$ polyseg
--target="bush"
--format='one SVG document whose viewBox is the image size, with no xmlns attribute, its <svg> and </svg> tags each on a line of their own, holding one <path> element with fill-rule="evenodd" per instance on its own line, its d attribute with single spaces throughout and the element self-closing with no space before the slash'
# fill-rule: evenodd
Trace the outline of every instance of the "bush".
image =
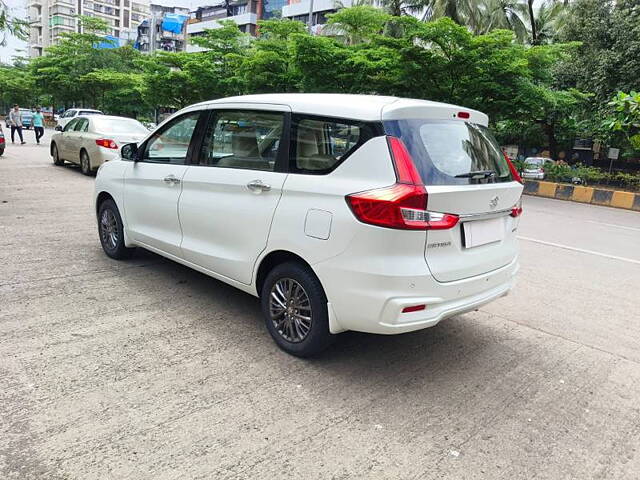
<svg viewBox="0 0 640 480">
<path fill-rule="evenodd" d="M 548 164 L 544 166 L 546 180 L 568 183 L 572 183 L 574 179 L 579 178 L 583 184 L 592 186 L 598 185 L 623 188 L 634 191 L 640 191 L 640 173 L 629 173 L 619 172 L 611 174 L 599 168 L 595 167 L 586 166 L 579 164 L 572 166 L 565 164 Z"/>
</svg>

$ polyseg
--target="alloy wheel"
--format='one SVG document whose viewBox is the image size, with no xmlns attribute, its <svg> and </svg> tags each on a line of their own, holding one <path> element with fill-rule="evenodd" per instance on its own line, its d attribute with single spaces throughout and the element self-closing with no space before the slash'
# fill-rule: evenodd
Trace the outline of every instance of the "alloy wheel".
<svg viewBox="0 0 640 480">
<path fill-rule="evenodd" d="M 311 330 L 312 320 L 312 312 L 310 299 L 301 284 L 290 278 L 282 278 L 275 283 L 270 291 L 269 302 L 271 320 L 277 332 L 286 340 L 293 343 L 298 343 L 303 341 L 308 335 Z"/>
<path fill-rule="evenodd" d="M 110 250 L 117 248 L 119 232 L 117 221 L 113 211 L 108 208 L 103 210 L 100 221 L 100 232 L 102 243 Z"/>
<path fill-rule="evenodd" d="M 90 170 L 89 160 L 88 156 L 86 152 L 82 152 L 81 157 L 81 169 L 84 174 L 89 174 Z"/>
</svg>

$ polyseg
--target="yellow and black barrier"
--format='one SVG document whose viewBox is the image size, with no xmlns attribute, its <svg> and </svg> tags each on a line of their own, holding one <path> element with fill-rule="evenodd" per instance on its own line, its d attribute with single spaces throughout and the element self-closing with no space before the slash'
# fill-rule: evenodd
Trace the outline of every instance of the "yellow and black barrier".
<svg viewBox="0 0 640 480">
<path fill-rule="evenodd" d="M 626 209 L 640 211 L 640 193 L 635 193 L 631 192 L 584 186 L 532 180 L 525 180 L 524 193 L 531 195 L 594 204 Z"/>
</svg>

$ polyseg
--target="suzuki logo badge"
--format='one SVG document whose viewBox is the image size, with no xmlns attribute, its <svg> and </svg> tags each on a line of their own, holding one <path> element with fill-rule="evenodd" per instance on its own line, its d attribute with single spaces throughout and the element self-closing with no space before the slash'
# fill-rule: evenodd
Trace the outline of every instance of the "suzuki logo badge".
<svg viewBox="0 0 640 480">
<path fill-rule="evenodd" d="M 497 206 L 499 201 L 499 197 L 497 195 L 490 200 L 489 205 L 491 209 L 495 209 Z"/>
</svg>

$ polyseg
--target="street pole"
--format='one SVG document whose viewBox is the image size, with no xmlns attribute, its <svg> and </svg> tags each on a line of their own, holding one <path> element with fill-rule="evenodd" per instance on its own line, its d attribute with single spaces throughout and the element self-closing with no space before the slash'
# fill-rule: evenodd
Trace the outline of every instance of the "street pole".
<svg viewBox="0 0 640 480">
<path fill-rule="evenodd" d="M 308 26 L 308 30 L 310 34 L 312 33 L 313 21 L 313 12 L 314 0 L 309 0 L 309 13 Z"/>
</svg>

